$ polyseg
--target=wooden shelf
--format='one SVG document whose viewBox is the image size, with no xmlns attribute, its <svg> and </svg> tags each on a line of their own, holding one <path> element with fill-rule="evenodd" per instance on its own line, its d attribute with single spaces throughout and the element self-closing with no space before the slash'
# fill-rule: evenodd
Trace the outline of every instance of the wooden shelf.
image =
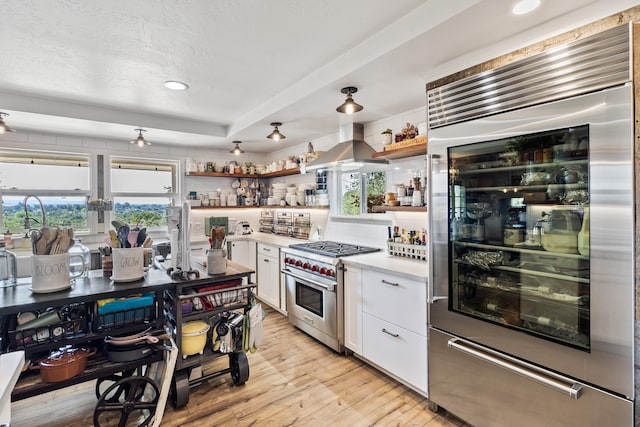
<svg viewBox="0 0 640 427">
<path fill-rule="evenodd" d="M 190 176 L 214 177 L 231 178 L 254 178 L 263 179 L 293 175 L 300 174 L 300 169 L 296 167 L 297 168 L 288 169 L 262 174 L 236 174 L 213 172 L 189 172 L 185 175 Z"/>
<path fill-rule="evenodd" d="M 427 212 L 427 206 L 373 206 L 373 212 L 381 212 L 394 211 L 417 212 Z"/>
<path fill-rule="evenodd" d="M 403 158 L 415 156 L 420 155 L 426 155 L 427 143 L 426 143 L 399 148 L 392 150 L 375 153 L 371 156 L 374 158 L 378 158 L 390 160 Z"/>
</svg>

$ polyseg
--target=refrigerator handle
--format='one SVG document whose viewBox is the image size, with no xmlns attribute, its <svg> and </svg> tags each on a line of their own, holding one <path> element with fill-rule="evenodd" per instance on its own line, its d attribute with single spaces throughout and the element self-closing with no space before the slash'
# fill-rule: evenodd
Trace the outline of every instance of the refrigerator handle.
<svg viewBox="0 0 640 427">
<path fill-rule="evenodd" d="M 428 256 L 429 264 L 427 281 L 428 279 L 427 288 L 427 303 L 432 304 L 439 299 L 447 299 L 447 297 L 434 297 L 433 268 L 433 258 L 432 256 L 434 248 L 433 241 L 432 210 L 432 192 L 433 188 L 432 186 L 433 166 L 435 161 L 441 157 L 439 155 L 427 154 L 426 159 L 426 165 L 428 181 L 427 184 L 429 188 L 425 202 L 426 202 L 428 219 L 427 224 L 427 236 L 429 244 L 429 252 Z"/>
<path fill-rule="evenodd" d="M 459 351 L 525 377 L 539 383 L 552 388 L 576 400 L 580 398 L 582 391 L 582 385 L 573 381 L 570 379 L 545 370 L 528 365 L 523 364 L 514 359 L 506 359 L 504 355 L 459 338 L 453 338 L 448 341 L 448 347 Z"/>
</svg>

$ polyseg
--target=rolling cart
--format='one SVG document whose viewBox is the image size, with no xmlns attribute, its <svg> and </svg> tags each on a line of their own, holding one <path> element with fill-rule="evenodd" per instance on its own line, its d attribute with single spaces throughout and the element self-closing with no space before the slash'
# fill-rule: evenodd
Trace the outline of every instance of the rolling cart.
<svg viewBox="0 0 640 427">
<path fill-rule="evenodd" d="M 59 349 L 69 347 L 93 349 L 87 357 L 86 367 L 74 375 L 57 378 L 55 382 L 47 381 L 37 372 L 30 370 L 22 373 L 11 396 L 12 402 L 88 381 L 96 380 L 96 396 L 98 400 L 93 415 L 94 425 L 101 427 L 119 425 L 158 426 L 162 418 L 177 357 L 177 347 L 169 337 L 162 339 L 161 334 L 166 335 L 163 302 L 164 290 L 173 286 L 170 280 L 159 272 L 150 271 L 145 280 L 117 285 L 93 271 L 88 278 L 76 282 L 68 291 L 43 294 L 34 294 L 29 289 L 29 281 L 21 278 L 16 287 L 2 289 L 0 296 L 0 353 L 23 350 L 31 365 L 38 366 L 38 361 Z M 141 334 L 156 336 L 158 346 L 131 359 L 113 360 L 110 356 L 104 340 L 110 337 L 135 336 Z M 99 311 L 100 300 L 126 300 L 128 306 L 105 313 Z M 30 314 L 35 320 L 30 323 L 21 323 L 25 314 Z M 54 318 L 53 322 L 42 323 L 47 318 Z M 140 303 L 134 307 L 129 304 Z"/>
<path fill-rule="evenodd" d="M 178 354 L 171 386 L 170 400 L 174 407 L 179 408 L 185 406 L 189 400 L 189 389 L 211 378 L 229 374 L 234 385 L 243 385 L 249 379 L 249 363 L 243 347 L 244 325 L 245 316 L 252 306 L 255 284 L 250 283 L 253 271 L 228 260 L 226 274 L 207 276 L 206 272 L 201 272 L 198 280 L 176 284 L 173 288 L 165 290 L 165 312 L 168 328 L 178 348 Z M 202 365 L 222 356 L 227 356 L 229 360 L 229 368 L 202 375 Z M 243 277 L 248 277 L 249 285 L 242 285 Z"/>
</svg>

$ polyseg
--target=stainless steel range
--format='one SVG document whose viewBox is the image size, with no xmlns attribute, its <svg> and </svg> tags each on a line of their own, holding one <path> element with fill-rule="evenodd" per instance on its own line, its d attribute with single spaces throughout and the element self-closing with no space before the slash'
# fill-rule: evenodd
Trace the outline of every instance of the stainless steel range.
<svg viewBox="0 0 640 427">
<path fill-rule="evenodd" d="M 343 349 L 344 312 L 343 301 L 343 266 L 340 257 L 349 256 L 379 251 L 381 249 L 330 241 L 318 241 L 306 243 L 295 244 L 283 249 L 282 268 L 286 285 L 287 310 L 289 322 L 336 351 L 340 353 Z"/>
</svg>

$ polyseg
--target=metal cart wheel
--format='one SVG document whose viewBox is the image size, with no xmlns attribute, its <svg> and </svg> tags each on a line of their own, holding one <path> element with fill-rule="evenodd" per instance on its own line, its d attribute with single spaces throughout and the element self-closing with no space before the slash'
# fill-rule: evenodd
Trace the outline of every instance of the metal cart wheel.
<svg viewBox="0 0 640 427">
<path fill-rule="evenodd" d="M 113 384 L 103 393 L 95 407 L 94 414 L 94 426 L 97 427 L 109 425 L 114 425 L 113 423 L 117 418 L 117 426 L 122 427 L 129 424 L 127 423 L 130 417 L 134 421 L 139 421 L 138 427 L 147 427 L 154 418 L 160 393 L 158 388 L 154 381 L 144 376 L 132 376 L 120 380 Z"/>
<path fill-rule="evenodd" d="M 172 405 L 176 408 L 180 408 L 184 406 L 188 403 L 189 399 L 189 382 L 187 370 L 180 370 L 174 372 L 171 383 L 171 387 L 170 391 L 171 401 Z"/>
<path fill-rule="evenodd" d="M 142 366 L 134 369 L 125 370 L 120 374 L 115 374 L 99 378 L 96 382 L 95 390 L 96 398 L 100 399 L 108 388 L 114 383 L 118 382 L 123 378 L 130 377 L 135 374 L 140 376 L 144 375 L 144 371 Z M 119 395 L 124 391 L 122 387 L 118 394 Z M 148 368 L 150 365 L 144 365 Z M 118 397 L 114 396 L 116 398 Z"/>
<path fill-rule="evenodd" d="M 249 377 L 249 365 L 247 357 L 245 353 L 241 351 L 236 352 L 229 353 L 229 359 L 231 375 L 234 385 L 242 385 L 246 382 Z"/>
</svg>

